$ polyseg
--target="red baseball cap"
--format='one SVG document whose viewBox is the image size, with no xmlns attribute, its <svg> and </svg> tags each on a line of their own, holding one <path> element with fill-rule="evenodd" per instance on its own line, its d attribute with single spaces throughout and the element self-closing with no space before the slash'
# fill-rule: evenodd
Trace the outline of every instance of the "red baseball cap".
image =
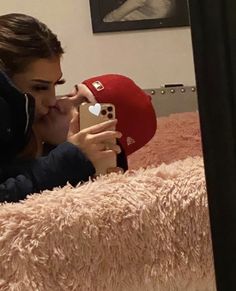
<svg viewBox="0 0 236 291">
<path fill-rule="evenodd" d="M 110 103 L 114 105 L 116 110 L 116 117 L 118 121 L 117 124 L 116 129 L 122 133 L 122 136 L 119 140 L 127 156 L 144 146 L 154 135 L 156 131 L 157 125 L 156 115 L 151 100 L 151 96 L 147 95 L 140 87 L 136 85 L 134 81 L 125 76 L 116 74 L 107 74 L 88 79 L 82 82 L 84 84 L 90 89 L 98 103 Z"/>
</svg>

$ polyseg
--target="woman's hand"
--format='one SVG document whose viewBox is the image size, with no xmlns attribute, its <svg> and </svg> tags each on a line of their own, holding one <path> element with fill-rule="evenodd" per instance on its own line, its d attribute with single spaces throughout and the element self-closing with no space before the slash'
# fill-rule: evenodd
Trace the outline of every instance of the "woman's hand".
<svg viewBox="0 0 236 291">
<path fill-rule="evenodd" d="M 104 143 L 95 145 L 91 144 L 93 141 L 95 136 L 92 138 L 91 134 L 93 134 L 93 130 L 100 132 L 103 130 L 109 130 L 109 122 L 108 123 L 108 129 L 102 124 L 87 129 L 82 131 L 82 138 L 81 137 L 81 133 L 77 134 L 79 131 L 79 118 L 78 107 L 84 102 L 96 103 L 97 102 L 94 96 L 87 86 L 83 84 L 75 85 L 74 90 L 68 95 L 72 101 L 74 106 L 74 110 L 72 112 L 72 117 L 69 128 L 68 136 L 67 140 L 75 144 L 77 143 L 72 141 L 78 138 L 80 141 L 77 145 L 88 157 L 95 167 L 101 159 L 106 158 L 112 155 L 120 153 L 121 150 L 119 146 L 115 145 L 110 146 L 109 150 L 105 150 Z M 107 169 L 107 174 L 114 172 L 117 173 L 124 173 L 124 169 L 117 167 Z M 90 146 L 86 149 L 81 149 L 81 139 L 82 139 L 84 144 L 86 144 L 86 138 Z M 115 123 L 110 125 L 111 129 L 117 121 L 114 121 Z M 90 134 L 90 142 L 88 134 Z M 107 125 L 107 122 L 103 123 Z M 89 149 L 91 146 L 91 152 Z M 76 135 L 76 137 L 72 135 Z"/>
<path fill-rule="evenodd" d="M 110 120 L 90 127 L 82 130 L 76 134 L 72 135 L 68 138 L 68 141 L 77 146 L 88 158 L 92 162 L 95 167 L 100 160 L 105 159 L 120 153 L 122 148 L 116 144 L 111 144 L 108 150 L 104 145 L 105 143 L 118 138 L 121 138 L 122 134 L 119 132 L 113 130 L 118 120 Z"/>
<path fill-rule="evenodd" d="M 75 85 L 73 90 L 71 93 L 67 94 L 67 98 L 68 96 L 73 106 L 71 111 L 72 117 L 70 121 L 68 133 L 68 138 L 74 134 L 78 133 L 79 129 L 79 116 L 78 109 L 80 105 L 84 102 L 95 103 L 97 102 L 94 96 L 87 86 L 83 84 L 77 84 L 79 85 Z"/>
<path fill-rule="evenodd" d="M 38 137 L 43 141 L 54 145 L 59 144 L 67 140 L 67 138 L 79 131 L 79 127 L 78 108 L 82 102 L 86 101 L 91 102 L 96 102 L 96 101 L 91 91 L 83 84 L 75 85 L 73 91 L 66 95 L 62 96 L 57 96 L 57 101 L 55 106 L 51 107 L 48 114 L 35 125 L 35 127 Z"/>
<path fill-rule="evenodd" d="M 83 102 L 95 103 L 97 102 L 93 94 L 89 88 L 85 85 L 83 84 L 77 84 L 73 87 L 75 88 L 68 94 L 67 93 L 67 97 L 69 97 L 72 102 L 74 106 L 74 107 L 78 108 Z"/>
<path fill-rule="evenodd" d="M 55 145 L 59 144 L 67 140 L 68 130 L 69 132 L 71 120 L 73 119 L 73 105 L 69 97 L 63 97 L 58 99 L 56 105 L 50 108 L 48 114 L 39 120 L 34 124 L 34 128 L 37 135 L 42 142 L 46 142 Z"/>
</svg>

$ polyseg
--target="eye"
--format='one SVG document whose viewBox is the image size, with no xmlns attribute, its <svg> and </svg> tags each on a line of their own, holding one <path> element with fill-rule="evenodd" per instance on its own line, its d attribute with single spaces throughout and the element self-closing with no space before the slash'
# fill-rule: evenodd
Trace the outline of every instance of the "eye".
<svg viewBox="0 0 236 291">
<path fill-rule="evenodd" d="M 37 92 L 41 91 L 45 91 L 49 89 L 49 87 L 47 86 L 40 85 L 36 85 L 32 87 L 32 90 Z"/>
</svg>

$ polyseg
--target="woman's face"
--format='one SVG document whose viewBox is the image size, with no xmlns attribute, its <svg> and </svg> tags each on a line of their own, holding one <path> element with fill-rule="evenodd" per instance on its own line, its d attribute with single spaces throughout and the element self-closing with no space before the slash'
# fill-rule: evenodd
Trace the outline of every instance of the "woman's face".
<svg viewBox="0 0 236 291">
<path fill-rule="evenodd" d="M 62 78 L 62 74 L 59 57 L 55 57 L 51 59 L 40 59 L 36 60 L 30 64 L 24 72 L 16 74 L 11 78 L 13 82 L 22 92 L 29 93 L 35 98 L 35 119 L 34 126 L 41 139 L 45 141 L 49 140 L 54 143 L 63 138 L 56 136 L 60 133 L 56 133 L 51 130 L 55 125 L 50 123 L 55 123 L 50 117 L 52 112 L 55 110 L 56 100 L 56 96 L 55 89 L 57 85 L 64 84 L 65 81 Z"/>
<path fill-rule="evenodd" d="M 55 89 L 56 85 L 65 83 L 62 79 L 62 75 L 59 56 L 51 59 L 40 59 L 36 60 L 30 64 L 24 72 L 16 74 L 11 78 L 13 82 L 22 92 L 29 93 L 34 96 L 36 105 L 35 108 L 35 120 L 37 121 L 47 115 L 51 107 L 55 106 L 56 100 L 55 93 Z"/>
</svg>

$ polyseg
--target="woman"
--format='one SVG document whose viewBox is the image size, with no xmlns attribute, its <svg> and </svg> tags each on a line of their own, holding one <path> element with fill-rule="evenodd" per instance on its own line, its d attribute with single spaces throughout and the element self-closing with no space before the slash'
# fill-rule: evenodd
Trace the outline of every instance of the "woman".
<svg viewBox="0 0 236 291">
<path fill-rule="evenodd" d="M 0 201 L 18 201 L 25 198 L 27 194 L 38 192 L 58 186 L 63 186 L 69 181 L 73 186 L 82 181 L 87 181 L 89 177 L 94 175 L 96 165 L 100 160 L 121 152 L 120 145 L 114 145 L 108 150 L 104 148 L 104 141 L 121 137 L 121 133 L 111 130 L 117 121 L 109 121 L 76 133 L 75 120 L 71 125 L 72 113 L 74 106 L 78 106 L 81 101 L 81 95 L 69 95 L 60 100 L 55 97 L 55 87 L 64 83 L 61 70 L 60 59 L 64 52 L 58 39 L 45 25 L 34 18 L 23 14 L 9 14 L 0 16 L 0 68 L 20 91 L 30 93 L 35 99 L 35 118 L 33 126 L 33 134 L 29 143 L 18 159 L 13 162 L 2 165 L 4 175 L 0 179 L 1 185 L 0 190 L 5 189 L 7 199 L 0 197 Z M 19 175 L 28 180 L 27 189 L 16 179 Z M 45 142 L 57 146 L 45 154 L 44 147 Z"/>
</svg>

